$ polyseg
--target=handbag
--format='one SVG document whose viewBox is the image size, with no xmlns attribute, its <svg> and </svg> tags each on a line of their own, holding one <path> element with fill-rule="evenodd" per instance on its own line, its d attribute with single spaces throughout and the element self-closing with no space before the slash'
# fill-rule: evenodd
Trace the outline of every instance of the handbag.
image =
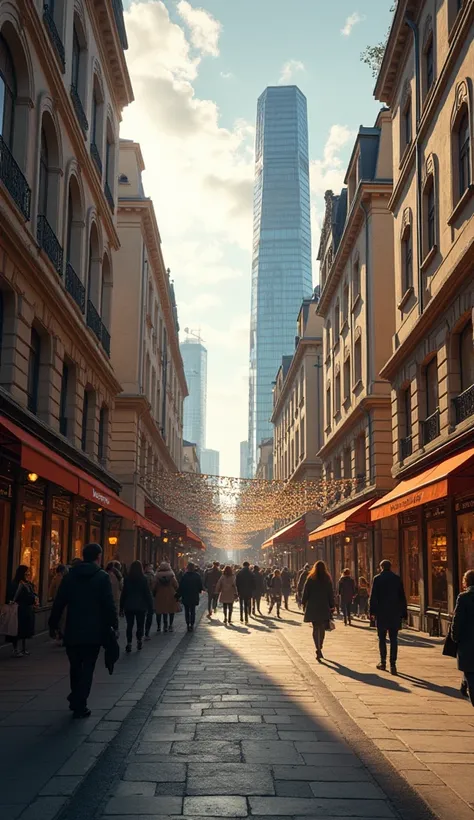
<svg viewBox="0 0 474 820">
<path fill-rule="evenodd" d="M 18 633 L 18 606 L 16 600 L 23 584 L 19 583 L 12 601 L 5 604 L 0 607 L 0 635 L 8 637 L 17 637 Z"/>
<path fill-rule="evenodd" d="M 444 643 L 442 653 L 445 656 L 456 658 L 457 656 L 458 645 L 453 639 L 451 635 L 451 631 L 449 630 Z"/>
</svg>

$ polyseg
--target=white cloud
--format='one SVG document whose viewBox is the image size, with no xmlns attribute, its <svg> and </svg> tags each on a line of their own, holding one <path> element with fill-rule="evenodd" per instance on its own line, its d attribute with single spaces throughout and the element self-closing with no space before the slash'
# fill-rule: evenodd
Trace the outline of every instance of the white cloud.
<svg viewBox="0 0 474 820">
<path fill-rule="evenodd" d="M 341 30 L 341 35 L 348 37 L 350 36 L 354 27 L 365 19 L 360 13 L 356 11 L 351 14 L 347 18 L 343 27 Z"/>
<path fill-rule="evenodd" d="M 234 75 L 232 72 L 227 72 L 221 71 L 220 73 L 220 77 L 223 79 L 233 79 Z"/>
<path fill-rule="evenodd" d="M 221 23 L 214 18 L 209 12 L 201 8 L 195 8 L 186 0 L 180 0 L 177 5 L 177 10 L 180 16 L 190 30 L 190 36 L 192 45 L 204 54 L 210 55 L 216 57 L 219 55 L 219 38 L 222 28 Z"/>
<path fill-rule="evenodd" d="M 304 73 L 306 69 L 302 61 L 291 59 L 283 64 L 280 77 L 277 83 L 283 85 L 289 84 L 295 79 L 295 75 L 300 73 Z"/>
</svg>

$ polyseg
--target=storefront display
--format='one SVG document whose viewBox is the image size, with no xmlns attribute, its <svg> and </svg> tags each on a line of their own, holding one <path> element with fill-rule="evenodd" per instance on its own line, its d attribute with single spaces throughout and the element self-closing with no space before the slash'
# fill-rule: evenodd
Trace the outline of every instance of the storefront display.
<svg viewBox="0 0 474 820">
<path fill-rule="evenodd" d="M 52 507 L 53 511 L 52 515 L 50 544 L 48 589 L 55 572 L 58 564 L 67 564 L 68 558 L 69 527 L 71 507 L 70 501 L 67 497 L 55 496 L 53 498 Z"/>
<path fill-rule="evenodd" d="M 459 589 L 462 590 L 462 580 L 463 576 L 466 571 L 474 568 L 474 498 L 457 500 L 455 507 L 457 515 L 458 563 L 459 561 Z"/>
<path fill-rule="evenodd" d="M 10 517 L 12 490 L 11 483 L 7 480 L 0 479 L 0 604 L 5 601 L 7 582 L 8 554 L 10 535 Z"/>
<path fill-rule="evenodd" d="M 354 549 L 354 545 L 353 540 L 351 536 L 344 536 L 343 549 L 343 569 L 349 568 L 351 575 L 354 579 L 355 575 L 355 566 Z"/>
<path fill-rule="evenodd" d="M 30 571 L 30 579 L 38 593 L 39 590 L 41 555 L 41 544 L 44 514 L 43 510 L 35 509 L 24 505 L 21 532 L 20 564 L 28 566 Z"/>
<path fill-rule="evenodd" d="M 426 519 L 428 570 L 428 606 L 446 612 L 448 608 L 447 549 L 446 516 L 444 504 L 436 507 L 426 509 Z"/>
<path fill-rule="evenodd" d="M 420 602 L 420 592 L 419 588 L 420 580 L 420 556 L 419 529 L 417 523 L 410 526 L 405 526 L 402 531 L 402 551 L 403 579 L 406 597 L 409 604 L 419 606 Z"/>
<path fill-rule="evenodd" d="M 96 543 L 102 545 L 102 513 L 95 510 L 90 510 L 90 515 L 89 543 Z"/>
<path fill-rule="evenodd" d="M 357 581 L 362 577 L 366 579 L 367 582 L 371 583 L 371 572 L 368 543 L 368 533 L 363 533 L 365 534 L 355 537 L 355 541 L 357 560 L 357 575 L 356 577 Z"/>
<path fill-rule="evenodd" d="M 86 541 L 87 515 L 87 508 L 85 504 L 81 504 L 76 506 L 76 519 L 73 543 L 73 554 L 72 558 L 82 558 L 82 551 Z"/>
</svg>

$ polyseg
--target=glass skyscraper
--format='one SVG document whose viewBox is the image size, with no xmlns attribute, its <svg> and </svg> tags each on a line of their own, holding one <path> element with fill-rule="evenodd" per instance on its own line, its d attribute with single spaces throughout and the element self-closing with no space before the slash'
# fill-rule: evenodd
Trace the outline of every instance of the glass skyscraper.
<svg viewBox="0 0 474 820">
<path fill-rule="evenodd" d="M 272 436 L 272 385 L 283 355 L 291 355 L 294 349 L 297 316 L 303 299 L 311 296 L 313 288 L 312 279 L 307 100 L 296 86 L 267 87 L 259 99 L 257 111 L 251 306 L 249 412 L 249 473 L 254 476 L 258 455 L 258 446 L 262 440 Z"/>
<path fill-rule="evenodd" d="M 184 401 L 183 417 L 183 438 L 188 441 L 197 445 L 198 455 L 206 444 L 206 413 L 207 391 L 207 350 L 199 340 L 189 338 L 180 344 L 180 347 L 189 394 Z"/>
</svg>

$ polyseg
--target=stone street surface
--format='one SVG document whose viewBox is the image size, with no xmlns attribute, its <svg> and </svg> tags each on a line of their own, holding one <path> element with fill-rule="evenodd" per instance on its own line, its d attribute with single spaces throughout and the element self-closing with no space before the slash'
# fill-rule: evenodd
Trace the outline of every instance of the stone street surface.
<svg viewBox="0 0 474 820">
<path fill-rule="evenodd" d="M 193 635 L 184 634 L 181 623 L 174 635 L 154 636 L 141 655 L 123 656 L 113 677 L 104 674 L 101 661 L 91 703 L 95 716 L 86 722 L 72 723 L 63 706 L 68 684 L 64 678 L 65 659 L 61 651 L 45 643 L 42 662 L 0 660 L 1 709 L 8 700 L 11 708 L 0 723 L 2 778 L 0 817 L 45 820 L 58 816 L 63 820 L 166 820 L 170 818 L 301 818 L 402 818 L 406 820 L 474 820 L 474 708 L 459 695 L 460 675 L 453 660 L 441 656 L 441 641 L 412 631 L 401 634 L 398 678 L 378 671 L 376 636 L 361 620 L 346 629 L 340 620 L 325 642 L 325 663 L 316 664 L 310 631 L 293 604 L 281 621 L 271 617 L 252 619 L 248 627 L 238 621 L 225 628 L 220 610 L 210 623 L 204 618 Z"/>
</svg>

